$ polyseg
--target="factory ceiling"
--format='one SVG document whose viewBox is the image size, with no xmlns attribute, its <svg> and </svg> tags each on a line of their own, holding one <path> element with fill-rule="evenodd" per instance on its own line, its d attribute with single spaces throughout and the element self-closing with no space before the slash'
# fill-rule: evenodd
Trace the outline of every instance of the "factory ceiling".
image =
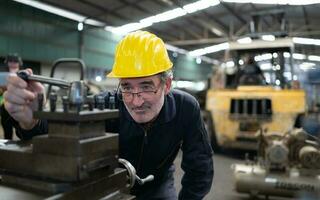
<svg viewBox="0 0 320 200">
<path fill-rule="evenodd" d="M 158 35 L 168 44 L 190 51 L 201 48 L 239 39 L 248 36 L 255 38 L 271 34 L 277 37 L 285 37 L 283 36 L 310 38 L 320 38 L 320 3 L 316 4 L 305 4 L 301 1 L 291 1 L 294 5 L 271 3 L 276 0 L 268 0 L 269 3 L 261 4 L 256 4 L 257 0 L 247 3 L 235 3 L 238 1 L 222 0 L 201 1 L 206 5 L 191 4 L 199 2 L 194 0 L 109 0 L 105 1 L 97 0 L 42 0 L 42 2 L 82 15 L 90 19 L 96 20 L 102 22 L 101 27 L 118 28 L 126 24 L 144 22 L 140 20 L 153 20 L 150 24 L 144 25 L 144 29 L 152 32 Z M 311 47 L 305 47 L 312 55 L 318 52 L 317 48 Z M 181 16 L 167 21 L 167 19 L 179 12 Z M 161 17 L 168 18 L 160 21 Z M 171 13 L 166 11 L 176 10 Z M 156 15 L 156 17 L 149 18 Z M 165 12 L 166 14 L 160 15 Z"/>
</svg>

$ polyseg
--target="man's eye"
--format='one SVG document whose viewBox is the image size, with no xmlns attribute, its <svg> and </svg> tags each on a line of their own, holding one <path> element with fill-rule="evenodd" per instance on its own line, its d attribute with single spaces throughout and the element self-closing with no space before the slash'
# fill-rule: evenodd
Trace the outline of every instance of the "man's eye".
<svg viewBox="0 0 320 200">
<path fill-rule="evenodd" d="M 141 89 L 144 91 L 152 91 L 154 89 L 153 86 L 147 85 L 144 86 L 143 85 Z"/>
<path fill-rule="evenodd" d="M 121 90 L 125 92 L 130 92 L 132 89 L 129 87 L 122 87 Z"/>
</svg>

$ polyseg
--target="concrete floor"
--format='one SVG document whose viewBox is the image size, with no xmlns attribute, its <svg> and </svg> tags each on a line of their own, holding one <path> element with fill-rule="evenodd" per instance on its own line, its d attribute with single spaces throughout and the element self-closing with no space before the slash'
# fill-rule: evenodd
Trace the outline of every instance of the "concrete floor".
<svg viewBox="0 0 320 200">
<path fill-rule="evenodd" d="M 239 157 L 230 156 L 226 155 L 218 154 L 214 155 L 214 159 L 215 175 L 213 184 L 210 193 L 203 200 L 249 200 L 254 199 L 249 197 L 249 195 L 245 194 L 241 194 L 237 193 L 234 189 L 234 182 L 232 173 L 231 169 L 231 165 L 235 163 L 241 163 L 245 162 Z M 181 154 L 180 152 L 175 162 L 176 169 L 175 178 L 175 185 L 178 191 L 180 191 L 181 185 L 180 183 L 183 172 L 180 167 L 181 159 Z M 290 200 L 295 198 L 269 197 L 269 200 Z M 266 198 L 261 196 L 260 198 L 255 198 L 255 200 L 262 200 Z M 314 199 L 307 199 L 310 200 L 316 200 Z"/>
</svg>

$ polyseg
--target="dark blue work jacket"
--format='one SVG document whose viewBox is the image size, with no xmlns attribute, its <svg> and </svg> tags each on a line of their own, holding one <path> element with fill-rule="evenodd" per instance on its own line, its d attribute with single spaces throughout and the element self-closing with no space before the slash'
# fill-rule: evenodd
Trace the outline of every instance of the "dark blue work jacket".
<svg viewBox="0 0 320 200">
<path fill-rule="evenodd" d="M 190 199 L 195 200 L 202 199 L 209 191 L 212 183 L 213 175 L 213 169 L 212 150 L 209 144 L 208 138 L 200 113 L 200 108 L 198 102 L 190 95 L 184 92 L 177 90 L 172 90 L 165 98 L 164 104 L 158 116 L 149 128 L 145 128 L 143 125 L 136 123 L 126 109 L 123 103 L 119 105 L 120 114 L 118 130 L 119 134 L 119 143 L 120 157 L 129 161 L 136 169 L 139 177 L 144 178 L 151 174 L 155 176 L 155 180 L 140 187 L 137 183 L 131 192 L 139 197 L 137 199 L 152 199 L 154 195 L 159 199 L 171 199 L 173 195 L 169 191 L 175 191 L 170 188 L 162 188 L 173 186 L 173 170 L 172 166 L 180 147 L 183 152 L 182 162 L 181 166 L 185 173 L 182 180 L 182 189 L 179 195 L 179 199 Z"/>
</svg>

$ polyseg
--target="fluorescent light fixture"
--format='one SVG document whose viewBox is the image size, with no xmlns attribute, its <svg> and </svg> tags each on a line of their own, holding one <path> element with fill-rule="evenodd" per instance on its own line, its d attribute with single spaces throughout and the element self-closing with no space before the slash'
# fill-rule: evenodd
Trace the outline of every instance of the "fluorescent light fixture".
<svg viewBox="0 0 320 200">
<path fill-rule="evenodd" d="M 173 52 L 172 55 L 174 57 L 178 57 L 178 53 L 177 52 Z"/>
<path fill-rule="evenodd" d="M 174 52 L 172 55 L 174 56 L 172 57 L 176 57 L 178 56 L 177 52 L 178 53 L 186 55 L 189 55 L 189 52 L 187 50 L 179 48 L 169 44 L 165 44 L 167 50 Z M 214 64 L 216 65 L 220 64 L 220 62 L 214 59 L 204 56 L 199 56 L 201 57 L 197 57 L 201 59 L 201 61 L 204 61 L 210 64 Z"/>
<path fill-rule="evenodd" d="M 83 23 L 81 22 L 79 22 L 77 27 L 78 29 L 78 31 L 82 31 L 83 29 Z"/>
<path fill-rule="evenodd" d="M 260 69 L 264 71 L 265 70 L 271 70 L 272 69 L 272 65 L 269 63 L 264 63 L 260 65 Z"/>
<path fill-rule="evenodd" d="M 298 60 L 302 60 L 306 59 L 306 55 L 297 53 L 294 53 L 293 56 L 293 58 Z"/>
<path fill-rule="evenodd" d="M 271 4 L 288 5 L 307 5 L 320 3 L 320 1 L 318 0 L 303 0 L 305 1 L 297 0 L 270 0 L 266 1 L 260 0 L 222 0 L 223 2 L 236 3 L 244 3 L 261 4 Z"/>
<path fill-rule="evenodd" d="M 214 27 L 213 26 L 210 30 L 214 33 L 219 36 L 222 36 L 223 34 L 220 30 Z"/>
<path fill-rule="evenodd" d="M 96 26 L 103 26 L 106 24 L 102 22 L 96 20 L 90 19 L 86 16 L 62 9 L 39 1 L 31 0 L 13 0 L 13 1 L 27 5 L 44 11 L 57 15 L 70 19 L 75 21 L 82 22 L 85 24 Z"/>
<path fill-rule="evenodd" d="M 292 81 L 292 73 L 290 72 L 284 72 L 283 74 L 285 78 L 286 76 L 286 79 L 290 81 L 291 79 Z"/>
<path fill-rule="evenodd" d="M 184 6 L 183 7 L 183 8 L 186 12 L 191 13 L 208 8 L 209 7 L 217 5 L 220 3 L 218 0 L 201 0 L 197 1 L 193 3 L 188 4 Z"/>
<path fill-rule="evenodd" d="M 103 22 L 92 19 L 86 19 L 85 18 L 84 23 L 89 25 L 101 27 L 105 26 L 105 23 Z"/>
<path fill-rule="evenodd" d="M 150 23 L 129 23 L 131 24 L 127 24 L 116 28 L 111 28 L 111 32 L 116 33 L 114 34 L 125 35 L 127 33 L 137 30 L 147 27 L 151 25 Z"/>
<path fill-rule="evenodd" d="M 267 54 L 258 55 L 254 57 L 254 60 L 257 62 L 265 60 L 269 60 L 272 59 L 272 54 L 271 53 L 267 53 Z"/>
<path fill-rule="evenodd" d="M 285 58 L 290 58 L 291 57 L 289 52 L 284 52 L 283 55 Z"/>
<path fill-rule="evenodd" d="M 197 59 L 196 57 L 196 62 L 197 64 L 201 64 L 202 61 L 200 57 L 198 57 Z"/>
<path fill-rule="evenodd" d="M 274 41 L 275 40 L 275 36 L 273 35 L 262 35 L 261 39 L 262 37 L 262 40 L 269 41 Z"/>
<path fill-rule="evenodd" d="M 294 43 L 298 44 L 311 45 L 318 45 L 316 46 L 320 45 L 320 39 L 304 38 L 297 37 L 293 37 L 292 39 Z"/>
<path fill-rule="evenodd" d="M 165 44 L 167 50 L 174 52 L 176 52 L 182 54 L 186 54 L 189 52 L 187 50 L 179 48 L 169 44 Z"/>
<path fill-rule="evenodd" d="M 320 62 L 320 56 L 310 55 L 309 57 L 308 55 L 308 60 L 313 61 L 315 61 Z"/>
<path fill-rule="evenodd" d="M 102 77 L 100 76 L 96 76 L 95 80 L 98 82 L 101 82 L 102 81 Z"/>
<path fill-rule="evenodd" d="M 124 26 L 116 27 L 106 27 L 105 30 L 110 31 L 117 34 L 124 34 L 137 30 L 147 27 L 151 26 L 155 23 L 157 23 L 171 20 L 188 14 L 191 13 L 211 7 L 219 4 L 221 2 L 218 0 L 200 0 L 193 3 L 188 4 L 184 6 L 181 8 L 177 8 L 152 16 L 139 20 L 139 22 L 132 23 L 123 25 Z"/>
<path fill-rule="evenodd" d="M 227 43 L 223 43 L 216 45 L 210 46 L 205 48 L 197 49 L 189 52 L 190 57 L 191 56 L 195 56 L 194 57 L 203 55 L 216 52 L 223 50 L 225 50 L 229 48 L 229 43 L 225 42 Z"/>
<path fill-rule="evenodd" d="M 239 39 L 236 41 L 241 44 L 248 44 L 252 42 L 252 39 L 250 37 L 247 37 Z"/>
<path fill-rule="evenodd" d="M 169 21 L 170 20 L 187 14 L 187 12 L 181 8 L 175 8 L 177 9 L 170 10 L 160 14 L 158 14 L 155 16 L 155 20 L 154 23 L 159 22 L 165 21 Z"/>
<path fill-rule="evenodd" d="M 227 61 L 226 63 L 226 67 L 234 67 L 235 65 L 236 64 L 232 61 Z"/>
<path fill-rule="evenodd" d="M 308 62 L 304 62 L 299 65 L 300 69 L 306 71 L 312 69 L 314 69 L 314 66 L 317 64 L 309 62 Z"/>
<path fill-rule="evenodd" d="M 175 84 L 174 85 L 179 88 L 184 88 L 192 90 L 200 91 L 205 89 L 206 85 L 207 84 L 201 81 L 200 82 L 184 81 L 177 81 L 173 83 Z"/>
<path fill-rule="evenodd" d="M 278 54 L 276 52 L 272 54 L 273 58 L 277 58 L 278 56 Z"/>
</svg>

